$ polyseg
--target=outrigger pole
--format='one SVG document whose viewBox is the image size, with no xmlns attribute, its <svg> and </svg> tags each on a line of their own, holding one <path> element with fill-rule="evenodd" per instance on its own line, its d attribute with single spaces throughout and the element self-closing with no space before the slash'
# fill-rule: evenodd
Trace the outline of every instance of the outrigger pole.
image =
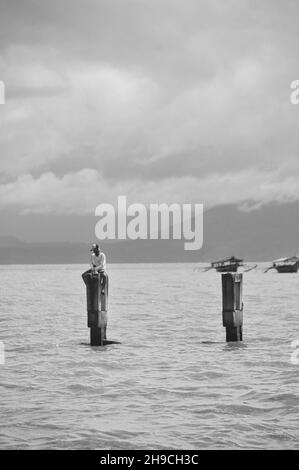
<svg viewBox="0 0 299 470">
<path fill-rule="evenodd" d="M 265 273 L 266 273 L 270 270 L 276 268 L 273 266 L 271 266 L 267 268 L 264 272 Z"/>
<path fill-rule="evenodd" d="M 254 269 L 259 265 L 256 264 L 252 266 L 247 269 L 244 270 L 244 272 L 248 272 Z"/>
</svg>

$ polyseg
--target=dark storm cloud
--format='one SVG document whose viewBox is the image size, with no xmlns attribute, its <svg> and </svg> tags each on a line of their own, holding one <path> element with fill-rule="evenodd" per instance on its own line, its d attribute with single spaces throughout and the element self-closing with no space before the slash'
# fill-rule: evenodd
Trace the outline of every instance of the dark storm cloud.
<svg viewBox="0 0 299 470">
<path fill-rule="evenodd" d="M 230 203 L 254 195 L 258 201 L 281 200 L 298 197 L 292 180 L 299 172 L 297 161 L 298 145 L 298 109 L 289 102 L 289 83 L 298 77 L 298 45 L 297 22 L 299 7 L 297 1 L 217 0 L 206 1 L 192 0 L 66 0 L 62 1 L 0 0 L 0 78 L 6 83 L 7 103 L 0 111 L 0 142 L 1 154 L 0 173 L 2 205 L 16 204 L 16 198 L 27 201 L 27 209 L 35 208 L 35 199 L 54 210 L 68 210 L 73 197 L 91 184 L 103 188 L 105 197 L 120 191 L 130 191 L 136 196 L 136 188 L 142 188 L 148 199 L 156 194 L 172 197 L 175 188 L 185 200 L 189 191 L 198 194 L 197 187 L 208 188 L 210 183 L 217 192 L 217 183 L 229 176 L 231 187 L 228 197 Z M 213 196 L 207 191 L 207 203 L 222 203 L 222 194 Z M 31 191 L 33 196 L 23 199 L 24 182 Z M 247 183 L 248 191 L 239 192 L 239 182 Z M 87 197 L 86 204 L 93 204 L 96 199 L 96 191 L 91 200 Z M 60 200 L 53 199 L 56 187 L 61 196 Z"/>
</svg>

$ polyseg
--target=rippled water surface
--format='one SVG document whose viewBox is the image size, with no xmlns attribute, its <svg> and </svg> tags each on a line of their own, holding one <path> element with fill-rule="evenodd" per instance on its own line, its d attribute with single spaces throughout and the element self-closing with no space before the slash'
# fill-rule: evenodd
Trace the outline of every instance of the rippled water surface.
<svg viewBox="0 0 299 470">
<path fill-rule="evenodd" d="M 299 274 L 262 273 L 263 268 L 244 274 L 244 342 L 226 344 L 221 311 L 221 276 L 214 272 L 195 272 L 192 264 L 161 264 L 157 265 L 109 265 L 110 287 L 108 322 L 108 339 L 122 342 L 104 347 L 89 347 L 89 331 L 86 326 L 86 308 L 85 287 L 80 276 L 85 267 L 76 265 L 60 266 L 0 266 L 0 339 L 5 345 L 5 363 L 0 366 L 0 448 L 5 449 L 158 449 L 299 448 L 298 395 L 298 366 L 291 342 L 299 339 Z"/>
</svg>

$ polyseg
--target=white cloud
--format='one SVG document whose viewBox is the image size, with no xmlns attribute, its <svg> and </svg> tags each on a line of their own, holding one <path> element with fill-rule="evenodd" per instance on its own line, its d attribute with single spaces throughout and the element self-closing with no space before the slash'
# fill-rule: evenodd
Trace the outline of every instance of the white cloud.
<svg viewBox="0 0 299 470">
<path fill-rule="evenodd" d="M 67 174 L 60 178 L 51 173 L 46 173 L 35 179 L 29 174 L 21 176 L 13 182 L 0 185 L 0 207 L 10 207 L 16 209 L 21 213 L 36 213 L 77 214 L 92 213 L 97 205 L 101 203 L 117 204 L 117 196 L 126 195 L 129 203 L 137 202 L 146 204 L 160 202 L 165 202 L 169 204 L 174 202 L 183 203 L 204 203 L 205 209 L 218 205 L 222 205 L 236 202 L 236 194 L 238 194 L 238 203 L 243 210 L 251 210 L 274 201 L 279 203 L 299 200 L 299 188 L 296 175 L 282 178 L 279 171 L 262 173 L 253 171 L 219 175 L 215 174 L 201 178 L 189 177 L 165 179 L 159 182 L 147 182 L 141 183 L 136 180 L 115 183 L 114 185 L 108 184 L 96 170 L 86 168 L 76 173 Z"/>
<path fill-rule="evenodd" d="M 298 9 L 293 1 L 288 10 L 280 2 L 219 1 L 206 2 L 196 1 L 130 2 L 92 1 L 61 2 L 54 1 L 28 10 L 19 2 L 19 13 L 9 4 L 0 20 L 3 41 L 0 69 L 5 71 L 6 103 L 0 110 L 0 207 L 15 206 L 28 211 L 77 212 L 92 211 L 102 198 L 108 201 L 120 194 L 127 194 L 136 200 L 199 200 L 211 205 L 251 200 L 258 204 L 298 198 L 295 171 L 299 141 L 298 127 L 299 109 L 289 103 L 289 83 L 297 77 L 297 24 L 295 20 Z"/>
</svg>

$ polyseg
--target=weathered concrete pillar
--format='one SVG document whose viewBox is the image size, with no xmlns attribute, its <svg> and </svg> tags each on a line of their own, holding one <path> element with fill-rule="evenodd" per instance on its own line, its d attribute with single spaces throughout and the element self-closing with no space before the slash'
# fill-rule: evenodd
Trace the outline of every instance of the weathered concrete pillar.
<svg viewBox="0 0 299 470">
<path fill-rule="evenodd" d="M 222 275 L 222 288 L 223 310 L 223 326 L 226 327 L 226 342 L 235 341 L 242 341 L 243 311 L 243 275 L 238 273 L 226 273 Z"/>
<path fill-rule="evenodd" d="M 105 273 L 101 273 L 95 274 L 89 273 L 83 275 L 83 279 L 86 285 L 87 305 L 87 325 L 90 329 L 90 344 L 93 346 L 102 346 L 106 338 L 107 321 L 108 299 L 108 275 Z"/>
</svg>

